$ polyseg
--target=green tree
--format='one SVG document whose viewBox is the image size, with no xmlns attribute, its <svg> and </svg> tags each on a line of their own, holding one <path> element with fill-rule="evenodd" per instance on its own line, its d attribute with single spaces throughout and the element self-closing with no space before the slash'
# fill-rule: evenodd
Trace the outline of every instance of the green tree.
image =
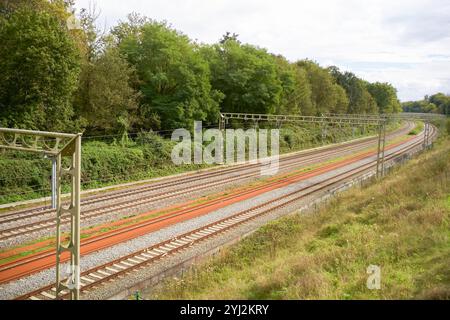
<svg viewBox="0 0 450 320">
<path fill-rule="evenodd" d="M 396 113 L 401 112 L 401 106 L 399 101 L 397 97 L 397 92 L 395 88 L 391 85 L 386 83 L 375 82 L 377 83 L 368 83 L 367 88 L 370 93 L 375 100 L 377 104 L 379 113 Z"/>
<path fill-rule="evenodd" d="M 349 100 L 348 113 L 354 113 L 367 114 L 378 113 L 378 108 L 376 102 L 372 96 L 368 91 L 366 82 L 358 78 L 357 76 L 350 72 L 346 72 L 342 73 L 337 67 L 330 67 L 329 69 L 330 73 L 335 79 L 338 84 L 345 89 Z"/>
<path fill-rule="evenodd" d="M 0 3 L 0 15 L 6 16 L 10 15 L 17 10 L 23 8 L 27 8 L 34 11 L 45 12 L 49 13 L 53 15 L 59 19 L 63 23 L 65 23 L 68 17 L 72 14 L 70 11 L 70 7 L 74 5 L 74 0 L 2 0 Z"/>
<path fill-rule="evenodd" d="M 430 107 L 430 103 L 426 100 L 422 100 L 420 101 L 412 101 L 404 102 L 402 105 L 403 111 L 406 112 L 423 113 L 427 113 L 431 110 L 435 108 L 435 105 L 431 106 Z"/>
<path fill-rule="evenodd" d="M 312 95 L 311 97 L 313 106 L 311 114 L 320 114 L 332 112 L 339 112 L 341 113 L 348 103 L 347 98 L 343 93 L 343 92 L 336 83 L 334 78 L 330 74 L 328 70 L 320 67 L 317 63 L 308 60 L 297 61 L 298 66 L 306 71 L 308 79 L 312 89 Z"/>
<path fill-rule="evenodd" d="M 282 56 L 280 55 L 275 57 L 277 65 L 277 73 L 282 86 L 282 90 L 279 104 L 276 109 L 276 114 L 300 114 L 307 115 L 312 114 L 311 89 L 310 85 L 308 81 L 306 71 L 295 64 L 290 63 Z"/>
<path fill-rule="evenodd" d="M 72 123 L 73 110 L 71 104 L 71 98 L 76 86 L 79 69 L 79 56 L 77 48 L 66 27 L 57 16 L 47 12 L 23 6 L 0 16 L 0 121 L 3 126 L 18 127 L 32 129 L 65 131 L 74 129 Z"/>
<path fill-rule="evenodd" d="M 438 93 L 431 96 L 427 99 L 430 103 L 432 103 L 439 109 L 434 111 L 437 112 L 444 114 L 450 115 L 450 96 L 442 93 Z"/>
<path fill-rule="evenodd" d="M 109 46 L 105 51 L 84 67 L 83 71 L 80 78 L 80 83 L 75 102 L 76 109 L 83 118 L 87 120 L 87 126 L 88 132 L 104 132 L 109 133 L 126 132 L 135 124 L 138 105 L 139 95 L 130 85 L 130 80 L 134 75 L 134 71 L 125 59 L 121 57 L 117 49 Z"/>
<path fill-rule="evenodd" d="M 340 86 L 336 83 L 334 86 L 334 91 L 336 103 L 333 109 L 329 111 L 333 113 L 344 114 L 346 113 L 349 105 L 349 100 L 346 93 L 345 89 Z"/>
<path fill-rule="evenodd" d="M 203 48 L 203 55 L 209 62 L 211 70 L 211 81 L 213 88 L 224 94 L 224 98 L 221 104 L 221 110 L 228 112 L 259 113 L 273 113 L 279 105 L 282 90 L 282 86 L 277 74 L 277 67 L 274 58 L 265 50 L 249 45 L 243 45 L 238 41 L 233 38 L 227 38 L 225 41 L 210 47 Z"/>
<path fill-rule="evenodd" d="M 74 98 L 74 107 L 77 114 L 84 121 L 88 133 L 124 133 L 137 123 L 136 115 L 138 107 L 139 93 L 132 88 L 131 83 L 135 76 L 135 71 L 121 55 L 110 37 L 103 37 L 96 26 L 97 13 L 93 10 L 88 11 L 83 9 L 80 15 L 81 26 L 83 30 L 82 45 L 84 54 L 78 89 Z"/>
<path fill-rule="evenodd" d="M 112 34 L 119 35 L 116 40 L 119 45 L 120 51 L 135 68 L 139 77 L 139 87 L 142 94 L 143 106 L 139 113 L 144 117 L 155 113 L 161 118 L 161 126 L 166 129 L 192 125 L 192 120 L 202 120 L 208 122 L 217 121 L 218 117 L 219 103 L 222 97 L 220 93 L 211 89 L 210 78 L 210 72 L 208 64 L 200 54 L 198 46 L 194 44 L 184 35 L 173 29 L 165 23 L 145 20 L 141 25 L 120 24 Z"/>
</svg>

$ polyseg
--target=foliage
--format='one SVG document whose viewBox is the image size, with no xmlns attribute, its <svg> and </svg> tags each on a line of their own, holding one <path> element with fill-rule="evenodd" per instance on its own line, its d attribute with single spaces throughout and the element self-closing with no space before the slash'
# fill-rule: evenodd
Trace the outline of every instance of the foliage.
<svg viewBox="0 0 450 320">
<path fill-rule="evenodd" d="M 378 113 L 382 106 L 377 106 L 377 102 L 367 89 L 367 83 L 360 79 L 350 72 L 346 72 L 342 73 L 337 67 L 330 67 L 329 69 L 330 73 L 334 78 L 339 85 L 344 88 L 348 96 L 349 102 L 348 113 L 354 113 L 371 114 Z"/>
<path fill-rule="evenodd" d="M 279 104 L 277 106 L 275 112 L 277 114 L 296 114 L 311 115 L 313 114 L 312 109 L 313 107 L 311 99 L 311 86 L 308 80 L 306 71 L 294 64 L 289 63 L 283 56 L 280 55 L 275 57 L 277 65 L 277 73 L 282 86 L 282 90 Z"/>
<path fill-rule="evenodd" d="M 134 90 L 130 85 L 130 80 L 134 75 L 134 71 L 129 65 L 127 61 L 121 57 L 117 49 L 109 46 L 105 51 L 91 61 L 84 64 L 80 78 L 80 82 L 78 90 L 74 100 L 75 109 L 80 116 L 87 120 L 87 129 L 88 133 L 119 133 L 127 132 L 137 120 L 136 115 L 138 107 L 139 93 Z"/>
<path fill-rule="evenodd" d="M 375 83 L 368 83 L 367 88 L 369 92 L 375 100 L 378 106 L 378 112 L 383 114 L 392 113 L 398 113 L 402 111 L 400 103 L 397 97 L 397 91 L 392 85 L 388 83 L 383 83 L 377 82 Z"/>
<path fill-rule="evenodd" d="M 341 112 L 347 109 L 348 100 L 344 93 L 336 83 L 334 79 L 330 74 L 327 69 L 322 68 L 315 62 L 308 60 L 297 61 L 297 66 L 305 70 L 307 74 L 307 77 L 311 87 L 312 92 L 311 97 L 312 106 L 310 114 L 322 114 L 334 112 Z"/>
<path fill-rule="evenodd" d="M 219 110 L 232 112 L 316 115 L 324 113 L 370 113 L 399 111 L 395 88 L 388 84 L 370 84 L 348 72 L 342 74 L 336 67 L 324 68 L 309 59 L 292 63 L 282 56 L 271 54 L 265 49 L 241 42 L 237 34 L 228 32 L 214 45 L 205 45 L 194 42 L 166 22 L 158 22 L 138 14 L 130 14 L 127 20 L 116 25 L 108 32 L 97 28 L 97 13 L 94 5 L 82 10 L 78 17 L 81 30 L 67 30 L 67 20 L 71 14 L 72 0 L 18 0 L 0 2 L 1 34 L 1 66 L 4 71 L 0 77 L 0 125 L 46 130 L 84 131 L 88 134 L 126 133 L 132 131 L 191 127 L 193 120 L 200 120 L 209 125 L 217 123 Z M 436 95 L 440 110 L 450 108 Z"/>
<path fill-rule="evenodd" d="M 409 101 L 402 104 L 403 112 L 429 113 L 439 113 L 443 114 L 450 115 L 450 96 L 442 93 L 438 93 L 431 96 L 425 96 L 424 100 L 414 101 Z"/>
<path fill-rule="evenodd" d="M 0 15 L 0 80 L 0 124 L 4 126 L 43 130 L 70 131 L 75 130 L 72 121 L 73 109 L 70 103 L 72 94 L 76 88 L 79 69 L 79 55 L 73 40 L 67 31 L 67 27 L 55 16 L 46 11 L 34 10 L 25 5 L 11 12 L 6 16 Z"/>
<path fill-rule="evenodd" d="M 442 93 L 438 93 L 424 99 L 427 100 L 430 104 L 434 104 L 437 108 L 438 109 L 433 111 L 438 112 L 442 114 L 450 115 L 450 95 L 446 95 Z"/>
<path fill-rule="evenodd" d="M 46 12 L 56 17 L 63 23 L 65 23 L 67 18 L 70 16 L 69 8 L 74 4 L 74 0 L 13 0 L 2 0 L 0 3 L 0 15 L 8 17 L 16 11 L 20 9 L 27 8 L 33 10 L 33 11 Z"/>
<path fill-rule="evenodd" d="M 135 68 L 139 77 L 139 87 L 142 93 L 143 110 L 141 115 L 144 117 L 151 113 L 156 113 L 161 120 L 161 126 L 166 129 L 190 126 L 193 120 L 215 121 L 217 118 L 219 105 L 222 95 L 211 88 L 209 66 L 200 53 L 197 45 L 193 44 L 188 37 L 173 29 L 168 24 L 152 21 L 145 21 L 142 25 L 134 27 L 130 26 L 132 22 L 120 24 L 112 34 L 120 34 L 119 43 L 119 50 Z M 124 35 L 123 30 L 131 30 L 129 35 Z"/>
<path fill-rule="evenodd" d="M 203 54 L 209 63 L 211 70 L 211 83 L 213 88 L 225 95 L 219 108 L 223 111 L 230 112 L 265 113 L 274 113 L 280 101 L 282 87 L 277 75 L 276 65 L 273 57 L 264 50 L 250 45 L 243 45 L 238 41 L 230 37 L 218 44 L 203 49 Z"/>
</svg>

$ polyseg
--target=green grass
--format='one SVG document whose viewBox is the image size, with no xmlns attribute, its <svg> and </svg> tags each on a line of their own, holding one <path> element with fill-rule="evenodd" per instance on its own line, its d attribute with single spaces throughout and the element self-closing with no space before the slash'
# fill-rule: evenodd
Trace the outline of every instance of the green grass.
<svg viewBox="0 0 450 320">
<path fill-rule="evenodd" d="M 285 217 L 263 227 L 254 234 L 233 247 L 224 250 L 219 256 L 189 272 L 180 279 L 171 279 L 151 293 L 147 291 L 146 298 L 173 299 L 412 299 L 450 299 L 450 140 L 441 140 L 432 151 L 421 155 L 404 166 L 396 169 L 382 181 L 362 189 L 354 189 L 347 191 L 314 214 Z M 381 266 L 381 290 L 369 290 L 366 285 L 367 277 L 366 269 L 370 265 Z"/>
<path fill-rule="evenodd" d="M 416 123 L 416 127 L 408 133 L 410 134 L 408 135 L 417 135 L 423 131 L 424 127 L 424 126 L 423 122 L 421 122 L 417 121 Z"/>
</svg>

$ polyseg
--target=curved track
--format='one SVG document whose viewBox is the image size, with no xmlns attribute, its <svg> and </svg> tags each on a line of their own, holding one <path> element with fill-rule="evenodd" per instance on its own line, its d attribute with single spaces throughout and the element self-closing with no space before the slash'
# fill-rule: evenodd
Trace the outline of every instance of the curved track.
<svg viewBox="0 0 450 320">
<path fill-rule="evenodd" d="M 109 214 L 117 211 L 135 208 L 139 206 L 148 206 L 166 200 L 188 195 L 195 192 L 211 190 L 211 188 L 256 178 L 260 176 L 260 164 L 245 164 L 229 168 L 222 169 L 170 179 L 130 189 L 114 191 L 109 193 L 90 197 L 83 199 L 81 219 L 85 220 Z M 56 225 L 55 210 L 43 207 L 39 207 L 0 215 L 0 242 L 9 239 L 29 235 L 41 230 L 53 230 Z M 303 152 L 285 157 L 280 159 L 280 169 L 285 170 L 308 165 L 356 152 L 375 144 L 376 138 L 366 138 L 359 141 L 355 141 L 340 145 L 333 145 L 324 148 Z M 388 135 L 390 139 L 403 134 L 411 129 L 413 123 L 408 123 L 406 127 Z M 69 223 L 70 218 L 62 218 L 62 225 Z M 186 184 L 193 184 L 184 186 Z"/>
<path fill-rule="evenodd" d="M 351 158 L 351 161 L 347 160 L 334 164 L 324 166 L 306 173 L 301 173 L 291 177 L 266 184 L 260 187 L 251 189 L 247 194 L 241 192 L 237 195 L 226 196 L 225 198 L 216 199 L 206 204 L 202 204 L 195 207 L 177 211 L 164 216 L 146 221 L 101 235 L 92 239 L 88 239 L 82 243 L 84 254 L 102 249 L 102 248 L 137 237 L 157 229 L 169 223 L 177 223 L 184 220 L 192 218 L 201 214 L 206 214 L 222 206 L 263 193 L 324 172 L 328 172 L 342 166 L 374 154 L 370 152 L 366 152 L 356 157 Z M 54 251 L 50 250 L 24 259 L 20 261 L 4 265 L 0 268 L 1 274 L 1 282 L 10 281 L 40 270 L 50 267 L 54 264 Z M 422 141 L 418 141 L 415 145 L 419 145 Z M 421 136 L 413 138 L 419 140 Z M 115 243 L 110 240 L 115 238 Z"/>
<path fill-rule="evenodd" d="M 134 271 L 147 266 L 162 258 L 182 252 L 190 247 L 259 217 L 270 213 L 294 203 L 314 193 L 325 190 L 354 177 L 360 176 L 368 172 L 372 171 L 377 161 L 371 161 L 367 163 L 363 163 L 350 169 L 336 173 L 327 180 L 307 186 L 301 189 L 271 200 L 264 203 L 236 213 L 224 219 L 219 220 L 197 229 L 188 232 L 175 238 L 160 243 L 86 271 L 81 274 L 81 292 L 88 292 L 118 278 L 122 277 Z M 386 160 L 390 161 L 421 147 L 422 143 L 421 135 L 410 140 L 415 141 L 406 145 L 399 143 L 397 149 L 387 154 Z M 56 290 L 53 284 L 29 293 L 17 299 L 45 300 L 55 299 Z M 353 158 L 353 164 L 359 159 L 365 159 L 374 153 L 366 153 Z M 341 167 L 351 162 L 346 162 L 337 167 L 328 166 L 329 172 L 338 167 Z M 437 132 L 433 127 L 432 132 L 432 139 L 436 136 Z M 62 291 L 63 298 L 67 298 L 67 292 Z M 327 171 L 322 167 L 322 172 Z"/>
</svg>

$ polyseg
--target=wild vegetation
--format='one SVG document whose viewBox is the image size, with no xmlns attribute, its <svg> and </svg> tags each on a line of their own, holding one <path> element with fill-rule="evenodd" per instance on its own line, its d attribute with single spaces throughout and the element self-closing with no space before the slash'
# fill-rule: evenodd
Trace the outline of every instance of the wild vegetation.
<svg viewBox="0 0 450 320">
<path fill-rule="evenodd" d="M 401 110 L 395 88 L 386 83 L 369 83 L 348 72 L 342 72 L 335 67 L 325 68 L 310 60 L 290 62 L 282 56 L 270 53 L 266 49 L 240 42 L 236 34 L 227 33 L 216 44 L 208 45 L 193 41 L 166 22 L 161 22 L 134 14 L 107 31 L 99 30 L 96 24 L 97 15 L 95 10 L 83 10 L 78 17 L 80 26 L 76 28 L 70 16 L 72 0 L 1 1 L 0 7 L 0 126 L 56 131 L 83 131 L 85 135 L 112 134 L 191 127 L 193 120 L 202 120 L 206 125 L 217 124 L 219 110 L 233 112 L 272 113 L 314 115 L 324 113 L 362 113 L 395 112 Z"/>
<path fill-rule="evenodd" d="M 450 214 L 450 139 L 441 139 L 432 150 L 411 161 L 380 182 L 361 189 L 352 189 L 339 196 L 330 203 L 312 214 L 291 216 L 270 223 L 237 245 L 225 250 L 217 257 L 186 274 L 182 278 L 169 280 L 155 291 L 147 292 L 147 298 L 172 299 L 412 299 L 450 299 L 450 236 L 449 232 Z M 366 271 L 369 265 L 378 265 L 381 269 L 381 290 L 369 290 L 366 285 L 368 275 Z"/>
<path fill-rule="evenodd" d="M 194 120 L 203 120 L 204 127 L 217 126 L 218 111 L 315 115 L 323 113 L 360 113 L 397 112 L 400 108 L 395 89 L 389 84 L 369 83 L 348 72 L 342 72 L 335 68 L 324 68 L 310 60 L 290 62 L 285 58 L 253 45 L 241 43 L 236 34 L 227 33 L 216 44 L 208 45 L 193 41 L 166 22 L 160 22 L 134 14 L 106 31 L 99 30 L 96 22 L 97 14 L 95 9 L 82 10 L 77 17 L 79 27 L 72 18 L 72 0 L 0 1 L 0 126 L 27 129 L 84 133 L 82 180 L 84 189 L 193 169 L 198 166 L 175 167 L 170 164 L 170 150 L 173 143 L 162 137 L 176 127 L 191 128 Z M 50 161 L 35 156 L 4 151 L 0 159 L 0 203 L 49 195 Z M 322 142 L 322 133 L 316 127 L 283 127 L 281 146 L 285 152 L 334 141 L 341 141 L 351 135 L 360 136 L 362 132 L 345 128 L 340 131 L 329 131 Z"/>
<path fill-rule="evenodd" d="M 439 113 L 443 114 L 450 115 L 450 95 L 446 95 L 442 93 L 438 93 L 430 96 L 426 96 L 423 100 L 418 101 L 414 101 L 404 102 L 402 105 L 403 111 L 408 112 L 431 113 Z"/>
</svg>

